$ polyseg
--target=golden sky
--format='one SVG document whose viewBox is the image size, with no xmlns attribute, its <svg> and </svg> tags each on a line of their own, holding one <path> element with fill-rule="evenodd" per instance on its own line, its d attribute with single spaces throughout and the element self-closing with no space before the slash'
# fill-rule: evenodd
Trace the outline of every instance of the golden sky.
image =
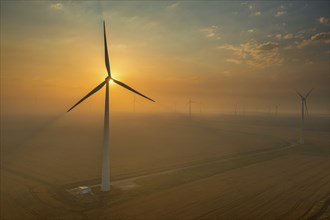
<svg viewBox="0 0 330 220">
<path fill-rule="evenodd" d="M 104 80 L 106 73 L 104 57 L 102 19 L 106 22 L 111 67 L 113 77 L 124 82 L 144 94 L 156 100 L 156 104 L 136 96 L 138 111 L 156 112 L 173 110 L 175 105 L 178 111 L 186 111 L 188 99 L 203 103 L 204 112 L 212 113 L 233 111 L 235 104 L 248 111 L 266 111 L 279 105 L 283 111 L 299 112 L 301 102 L 293 89 L 306 93 L 310 88 L 315 88 L 308 101 L 310 112 L 327 113 L 329 108 L 329 1 L 291 1 L 284 2 L 274 1 L 181 1 L 177 2 L 159 1 L 116 1 L 112 2 L 80 1 L 1 1 L 1 113 L 28 113 L 64 112 L 86 94 Z M 111 85 L 111 111 L 131 111 L 134 94 L 116 85 Z M 104 89 L 84 102 L 76 111 L 103 111 Z"/>
</svg>

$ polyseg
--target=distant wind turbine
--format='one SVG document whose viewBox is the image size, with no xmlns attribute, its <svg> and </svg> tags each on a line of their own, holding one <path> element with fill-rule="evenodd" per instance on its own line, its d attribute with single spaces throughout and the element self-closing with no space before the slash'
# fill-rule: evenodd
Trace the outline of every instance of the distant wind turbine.
<svg viewBox="0 0 330 220">
<path fill-rule="evenodd" d="M 195 102 L 191 100 L 191 99 L 190 97 L 188 102 L 189 106 L 189 119 L 191 119 L 191 114 L 192 112 L 191 109 L 192 111 L 191 104 Z"/>
<path fill-rule="evenodd" d="M 279 105 L 275 105 L 275 114 L 276 118 L 278 115 L 278 111 Z"/>
<path fill-rule="evenodd" d="M 110 191 L 110 164 L 109 159 L 110 161 L 109 154 L 109 80 L 137 94 L 155 103 L 155 101 L 140 93 L 122 82 L 112 78 L 111 74 L 109 58 L 107 46 L 106 34 L 105 21 L 103 21 L 104 37 L 105 64 L 107 71 L 108 75 L 103 82 L 96 87 L 79 101 L 68 110 L 67 112 L 71 111 L 75 107 L 86 99 L 98 91 L 106 84 L 105 97 L 105 103 L 104 126 L 104 134 L 103 138 L 102 157 L 102 172 L 101 187 L 101 191 Z"/>
<path fill-rule="evenodd" d="M 302 144 L 304 144 L 304 122 L 305 112 L 304 112 L 306 108 L 306 113 L 308 117 L 308 111 L 307 104 L 306 100 L 308 96 L 309 96 L 313 89 L 313 88 L 304 96 L 302 96 L 296 89 L 297 94 L 300 96 L 302 104 L 301 109 L 301 125 L 300 142 Z"/>
</svg>

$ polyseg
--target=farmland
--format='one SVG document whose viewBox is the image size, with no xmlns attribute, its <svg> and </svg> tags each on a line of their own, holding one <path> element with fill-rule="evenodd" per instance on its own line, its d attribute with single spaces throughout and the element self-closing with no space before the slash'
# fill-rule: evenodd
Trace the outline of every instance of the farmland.
<svg viewBox="0 0 330 220">
<path fill-rule="evenodd" d="M 306 124 L 306 142 L 303 146 L 297 143 L 299 135 L 299 118 L 287 115 L 277 117 L 251 116 L 199 115 L 190 120 L 184 115 L 112 113 L 111 118 L 111 171 L 112 191 L 107 194 L 100 193 L 97 186 L 100 181 L 100 176 L 102 129 L 102 116 L 87 117 L 82 121 L 80 116 L 68 115 L 54 117 L 26 116 L 22 118 L 8 117 L 2 122 L 1 157 L 1 219 L 43 219 L 47 217 L 59 219 L 243 219 L 295 219 L 316 216 L 322 219 L 329 215 L 328 199 L 329 191 L 329 132 L 326 117 L 312 117 Z M 93 186 L 94 195 L 89 198 L 75 198 L 67 190 L 81 185 Z"/>
</svg>

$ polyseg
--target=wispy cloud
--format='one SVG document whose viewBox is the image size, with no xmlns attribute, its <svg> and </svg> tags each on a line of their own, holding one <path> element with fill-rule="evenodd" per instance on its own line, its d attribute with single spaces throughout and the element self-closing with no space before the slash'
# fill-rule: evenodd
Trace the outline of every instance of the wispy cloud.
<svg viewBox="0 0 330 220">
<path fill-rule="evenodd" d="M 219 32 L 219 27 L 215 25 L 212 25 L 212 26 L 205 28 L 199 30 L 204 33 L 205 33 L 205 37 L 212 39 L 221 39 Z"/>
<path fill-rule="evenodd" d="M 283 39 L 289 40 L 294 38 L 294 35 L 292 34 L 287 34 L 283 36 Z"/>
<path fill-rule="evenodd" d="M 330 32 L 321 32 L 323 33 L 319 33 L 311 37 L 311 41 L 324 41 L 325 43 L 329 43 L 330 37 Z"/>
<path fill-rule="evenodd" d="M 216 47 L 219 49 L 223 49 L 227 50 L 232 51 L 236 58 L 227 59 L 226 62 L 231 62 L 237 64 L 245 63 L 246 64 L 254 67 L 261 68 L 282 64 L 283 60 L 278 51 L 279 45 L 278 43 L 274 42 L 259 43 L 251 41 L 237 46 L 226 44 L 228 45 L 223 45 Z"/>
<path fill-rule="evenodd" d="M 161 27 L 159 23 L 154 20 L 152 20 L 142 16 L 133 16 L 131 17 L 125 17 L 125 20 L 128 24 L 140 27 L 144 29 L 148 29 L 159 28 Z"/>
<path fill-rule="evenodd" d="M 237 64 L 241 64 L 243 62 L 241 60 L 235 59 L 227 59 L 224 61 L 231 63 Z"/>
<path fill-rule="evenodd" d="M 250 15 L 251 16 L 259 16 L 261 15 L 261 11 L 259 11 L 255 4 L 249 4 L 247 1 L 246 3 L 242 3 L 242 6 L 243 4 L 245 8 L 247 5 L 248 10 L 251 12 Z"/>
<path fill-rule="evenodd" d="M 166 7 L 169 9 L 173 9 L 177 7 L 180 3 L 178 2 L 174 2 L 176 3 L 173 3 Z"/>
<path fill-rule="evenodd" d="M 128 18 L 129 22 L 133 22 L 139 19 L 139 17 L 137 16 L 132 16 L 134 17 L 130 17 L 129 20 Z"/>
<path fill-rule="evenodd" d="M 54 3 L 50 5 L 50 8 L 56 10 L 60 10 L 64 8 L 62 7 L 64 7 L 62 3 Z"/>
<path fill-rule="evenodd" d="M 242 29 L 241 34 L 252 34 L 256 32 L 256 29 L 250 28 L 252 29 L 243 30 Z"/>
<path fill-rule="evenodd" d="M 300 39 L 306 39 L 306 35 L 310 35 L 309 36 L 313 34 L 316 34 L 317 30 L 314 26 L 313 28 L 304 29 L 299 31 L 295 33 L 295 38 Z"/>
<path fill-rule="evenodd" d="M 329 44 L 330 42 L 330 32 L 323 32 L 313 35 L 310 39 L 304 40 L 302 41 L 297 43 L 297 48 L 301 48 L 305 47 L 314 43 L 320 43 L 318 42 Z"/>
<path fill-rule="evenodd" d="M 259 11 L 257 11 L 253 13 L 252 12 L 251 16 L 260 16 L 261 14 L 261 12 Z"/>
<path fill-rule="evenodd" d="M 277 11 L 275 15 L 275 17 L 279 17 L 286 14 L 287 12 L 283 10 L 279 11 Z"/>
<path fill-rule="evenodd" d="M 324 17 L 320 17 L 319 19 L 319 23 L 326 25 L 330 24 L 329 23 L 329 19 L 328 19 Z"/>
<path fill-rule="evenodd" d="M 275 42 L 266 42 L 268 43 L 264 43 L 257 45 L 256 49 L 263 50 L 273 50 L 278 48 L 279 46 L 279 44 Z"/>
</svg>

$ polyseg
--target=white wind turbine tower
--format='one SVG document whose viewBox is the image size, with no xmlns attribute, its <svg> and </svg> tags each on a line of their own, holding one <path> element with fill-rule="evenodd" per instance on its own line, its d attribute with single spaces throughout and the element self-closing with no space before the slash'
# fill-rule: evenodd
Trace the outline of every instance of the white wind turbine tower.
<svg viewBox="0 0 330 220">
<path fill-rule="evenodd" d="M 105 25 L 105 21 L 103 21 L 104 37 L 105 64 L 107 71 L 108 75 L 103 82 L 96 87 L 79 101 L 66 112 L 70 111 L 86 99 L 101 89 L 106 84 L 105 97 L 105 103 L 104 126 L 104 134 L 103 138 L 102 157 L 102 168 L 101 187 L 101 191 L 110 191 L 110 169 L 109 146 L 109 82 L 110 80 L 115 83 L 141 96 L 151 101 L 156 102 L 130 87 L 122 82 L 112 78 L 111 74 L 109 58 L 107 46 L 106 33 Z"/>
<path fill-rule="evenodd" d="M 192 103 L 196 103 L 190 99 L 192 98 L 189 98 L 188 104 L 189 106 L 189 119 L 191 119 L 191 112 L 192 114 L 191 109 L 192 111 L 191 105 Z"/>
<path fill-rule="evenodd" d="M 306 100 L 308 96 L 309 96 L 313 89 L 312 89 L 304 96 L 303 96 L 297 91 L 296 91 L 299 96 L 300 96 L 302 104 L 301 109 L 301 127 L 300 140 L 300 144 L 304 144 L 304 122 L 305 112 L 304 112 L 306 108 L 306 112 L 308 116 L 308 111 L 307 104 Z"/>
</svg>

